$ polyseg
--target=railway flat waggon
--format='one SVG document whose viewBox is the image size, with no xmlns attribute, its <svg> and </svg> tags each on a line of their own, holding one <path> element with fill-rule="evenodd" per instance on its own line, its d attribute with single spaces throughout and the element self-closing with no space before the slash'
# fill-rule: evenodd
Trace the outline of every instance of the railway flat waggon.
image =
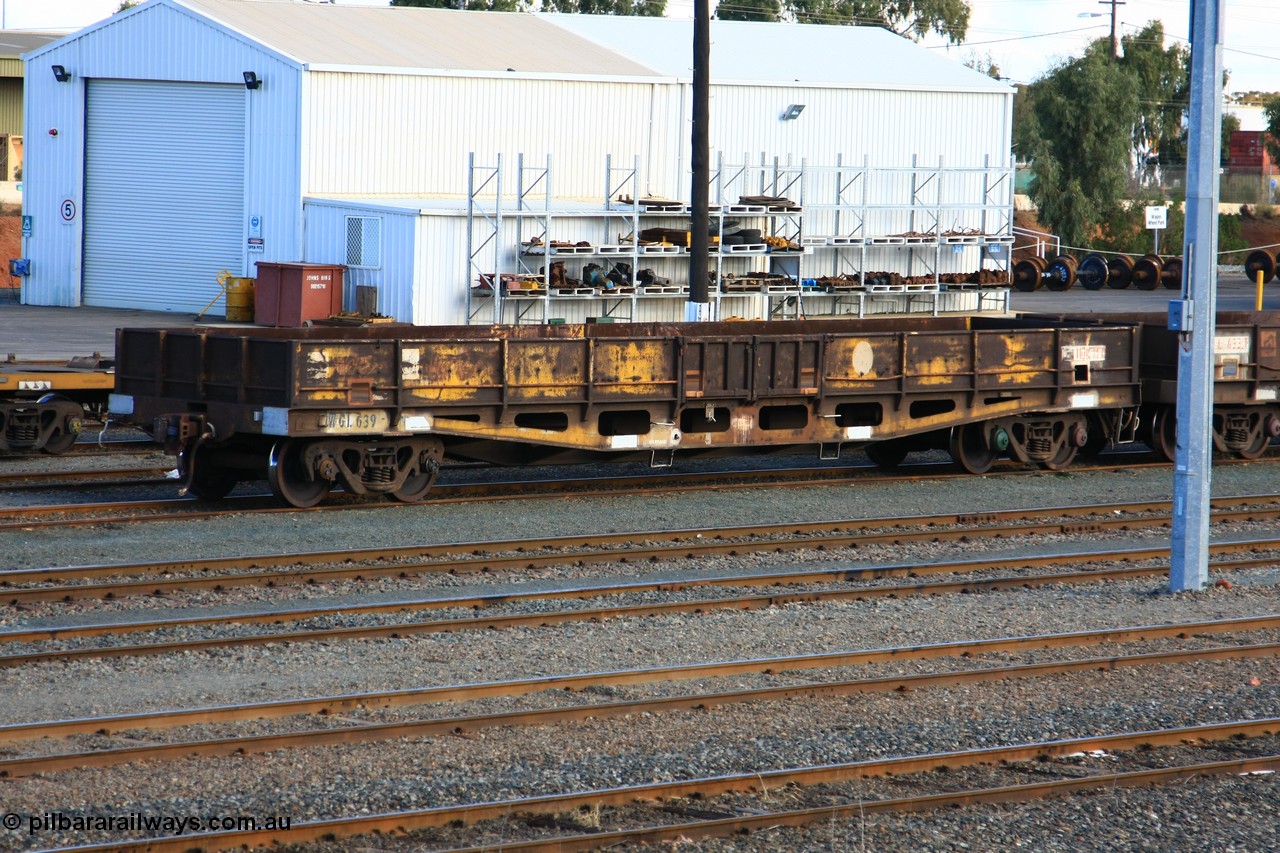
<svg viewBox="0 0 1280 853">
<path fill-rule="evenodd" d="M 1005 317 L 898 317 L 855 320 L 459 327 L 400 326 L 194 329 L 119 329 L 113 415 L 146 429 L 177 457 L 188 489 L 201 498 L 219 498 L 242 480 L 266 478 L 278 498 L 297 507 L 318 503 L 333 488 L 415 502 L 426 495 L 444 457 L 512 465 L 628 458 L 666 466 L 682 456 L 776 451 L 806 447 L 830 460 L 847 448 L 865 447 L 882 464 L 893 465 L 914 448 L 942 446 L 969 472 L 986 472 L 1000 454 L 1053 469 L 1069 465 L 1079 451 L 1133 438 L 1140 398 L 1138 325 Z"/>
<path fill-rule="evenodd" d="M 1216 318 L 1213 359 L 1214 383 L 1212 429 L 1215 450 L 1249 459 L 1258 458 L 1280 433 L 1280 312 L 1220 312 Z M 1143 325 L 1141 352 L 1143 440 L 1165 459 L 1174 460 L 1176 445 L 1177 380 L 1181 335 L 1168 329 L 1166 315 L 1135 315 L 1131 319 Z"/>
<path fill-rule="evenodd" d="M 39 451 L 54 454 L 65 452 L 74 444 L 87 417 L 98 417 L 104 411 L 114 384 L 112 361 L 96 355 L 66 361 L 8 360 L 0 362 L 0 452 L 13 453 Z"/>
</svg>

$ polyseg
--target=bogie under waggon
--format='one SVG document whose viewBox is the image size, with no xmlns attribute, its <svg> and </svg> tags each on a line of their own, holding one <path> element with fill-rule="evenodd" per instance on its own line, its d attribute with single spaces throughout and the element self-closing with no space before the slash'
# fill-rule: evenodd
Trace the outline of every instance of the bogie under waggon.
<svg viewBox="0 0 1280 853">
<path fill-rule="evenodd" d="M 40 451 L 50 454 L 64 453 L 75 443 L 87 417 L 99 417 L 106 407 L 107 399 L 114 385 L 111 361 L 96 354 L 67 361 L 6 360 L 0 363 L 0 452 L 13 453 Z"/>
<path fill-rule="evenodd" d="M 148 430 L 178 457 L 188 490 L 203 498 L 223 497 L 239 480 L 267 479 L 278 498 L 297 507 L 319 503 L 332 488 L 414 502 L 426 495 L 445 457 L 510 465 L 640 458 L 665 466 L 682 457 L 808 448 L 830 460 L 846 449 L 862 447 L 881 464 L 894 465 L 911 449 L 946 447 L 964 470 L 981 474 L 1002 455 L 1055 470 L 1108 443 L 1134 440 L 1139 403 L 1139 325 L 1065 320 L 971 317 L 901 317 L 853 320 L 466 327 L 373 326 L 354 328 L 121 329 L 117 334 L 117 381 L 112 413 Z"/>
</svg>

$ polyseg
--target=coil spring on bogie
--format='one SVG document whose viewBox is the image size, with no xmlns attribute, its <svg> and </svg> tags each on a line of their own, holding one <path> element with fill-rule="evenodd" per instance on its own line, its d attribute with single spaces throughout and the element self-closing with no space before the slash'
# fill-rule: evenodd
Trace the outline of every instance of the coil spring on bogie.
<svg viewBox="0 0 1280 853">
<path fill-rule="evenodd" d="M 392 482 L 394 479 L 395 473 L 393 468 L 382 466 L 375 467 L 371 466 L 365 468 L 362 474 L 362 481 L 367 484 L 372 484 L 379 483 L 384 484 Z"/>
<path fill-rule="evenodd" d="M 1028 454 L 1034 456 L 1047 456 L 1052 447 L 1052 439 L 1044 437 L 1030 437 L 1026 443 Z"/>
<path fill-rule="evenodd" d="M 1249 441 L 1249 430 L 1245 428 L 1234 427 L 1226 429 L 1224 439 L 1226 444 L 1230 446 L 1243 446 Z"/>
<path fill-rule="evenodd" d="M 34 442 L 38 439 L 39 430 L 37 425 L 26 423 L 13 423 L 6 430 L 6 439 L 12 444 L 22 443 L 25 444 Z"/>
</svg>

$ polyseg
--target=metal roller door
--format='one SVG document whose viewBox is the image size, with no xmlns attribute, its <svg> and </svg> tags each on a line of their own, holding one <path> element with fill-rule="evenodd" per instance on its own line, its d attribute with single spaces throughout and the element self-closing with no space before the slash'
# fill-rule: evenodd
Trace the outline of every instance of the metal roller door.
<svg viewBox="0 0 1280 853">
<path fill-rule="evenodd" d="M 241 270 L 243 250 L 245 88 L 230 85 L 104 80 L 88 82 L 86 166 L 83 223 L 84 230 L 83 305 L 199 312 L 220 292 L 216 277 L 220 269 Z"/>
</svg>

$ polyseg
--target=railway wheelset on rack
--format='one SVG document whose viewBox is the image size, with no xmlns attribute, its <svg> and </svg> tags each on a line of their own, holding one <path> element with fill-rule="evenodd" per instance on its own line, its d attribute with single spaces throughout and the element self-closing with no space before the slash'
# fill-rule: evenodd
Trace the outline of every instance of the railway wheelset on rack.
<svg viewBox="0 0 1280 853">
<path fill-rule="evenodd" d="M 1167 289 L 1180 289 L 1184 262 L 1180 257 L 1167 258 L 1154 254 L 1147 254 L 1135 259 L 1127 254 L 1108 257 L 1095 253 L 1078 260 L 1074 255 L 1063 254 L 1051 259 L 1035 256 L 1018 261 L 1012 271 L 1013 287 L 1028 293 L 1043 287 L 1056 291 L 1066 291 L 1078 282 L 1087 290 L 1099 290 L 1103 288 L 1122 289 L 1132 286 L 1144 290 L 1154 290 L 1161 286 Z"/>
<path fill-rule="evenodd" d="M 941 448 L 967 473 L 984 474 L 1001 456 L 1055 471 L 1113 444 L 1144 442 L 1167 459 L 1174 455 L 1179 337 L 1165 328 L 1165 315 L 1093 316 L 912 317 L 696 323 L 402 327 L 118 329 L 112 417 L 146 430 L 177 459 L 185 490 L 203 499 L 221 498 L 241 481 L 265 479 L 281 502 L 301 508 L 321 502 L 333 489 L 412 502 L 426 497 L 444 459 L 508 465 L 634 460 L 665 468 L 687 458 L 806 450 L 833 461 L 846 449 L 862 449 L 879 465 L 894 466 L 912 451 Z M 1214 442 L 1217 450 L 1249 459 L 1261 455 L 1280 432 L 1280 313 L 1220 315 L 1215 343 Z"/>
</svg>

